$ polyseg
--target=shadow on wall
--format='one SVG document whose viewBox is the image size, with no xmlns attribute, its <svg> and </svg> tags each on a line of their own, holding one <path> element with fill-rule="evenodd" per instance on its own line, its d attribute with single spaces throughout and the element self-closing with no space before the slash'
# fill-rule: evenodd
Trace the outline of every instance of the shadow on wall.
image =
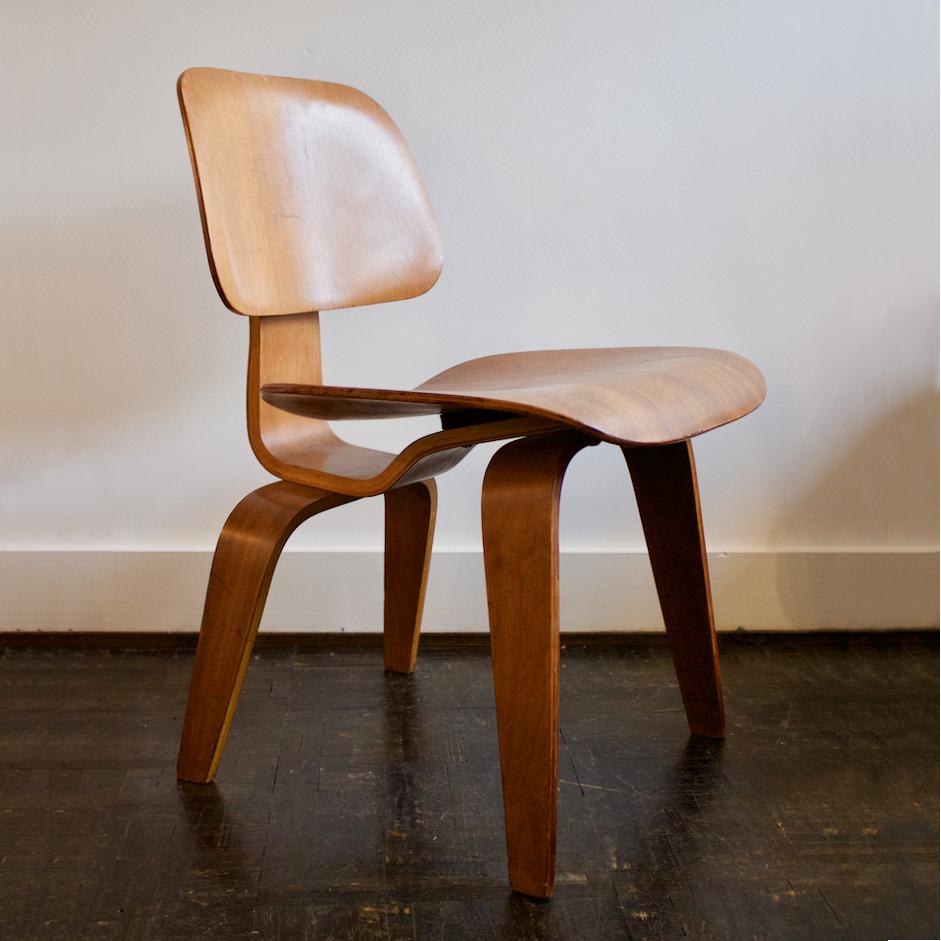
<svg viewBox="0 0 941 941">
<path fill-rule="evenodd" d="M 183 194 L 133 207 L 118 206 L 100 214 L 74 214 L 56 220 L 37 212 L 38 220 L 9 220 L 0 231 L 0 308 L 8 313 L 0 367 L 4 394 L 0 414 L 3 459 L 0 486 L 5 495 L 3 515 L 15 533 L 23 515 L 45 505 L 47 514 L 62 512 L 58 528 L 80 541 L 108 535 L 81 531 L 89 526 L 87 505 L 80 507 L 82 492 L 108 493 L 108 515 L 136 520 L 144 499 L 143 531 L 160 518 L 153 508 L 161 505 L 165 521 L 201 514 L 203 497 L 211 502 L 219 480 L 208 493 L 172 486 L 181 466 L 206 452 L 206 438 L 223 440 L 216 423 L 201 429 L 193 416 L 217 410 L 224 401 L 241 412 L 244 350 L 247 330 L 218 331 L 214 320 L 224 314 L 207 275 L 205 257 L 192 197 Z M 178 499 L 156 502 L 146 493 L 151 484 L 171 489 Z M 238 349 L 238 370 L 216 349 L 222 342 Z"/>
<path fill-rule="evenodd" d="M 263 481 L 245 441 L 243 404 L 247 322 L 219 330 L 223 318 L 237 319 L 222 308 L 208 275 L 197 211 L 190 191 L 157 195 L 138 204 L 62 212 L 60 218 L 38 206 L 35 219 L 5 218 L 0 228 L 0 310 L 4 311 L 4 342 L 0 344 L 0 538 L 8 546 L 62 546 L 179 544 L 180 520 L 213 540 L 236 498 Z M 189 574 L 175 553 L 158 557 L 158 571 L 143 574 L 135 552 L 113 553 L 114 564 L 88 567 L 95 554 L 64 551 L 54 557 L 41 553 L 49 568 L 31 564 L 34 554 L 12 552 L 14 567 L 0 578 L 4 630 L 99 629 L 109 610 L 154 630 L 197 628 L 200 607 L 191 605 L 155 618 L 145 608 L 163 585 L 192 584 L 190 598 L 203 596 L 209 560 Z M 20 620 L 24 610 L 35 620 Z"/>
<path fill-rule="evenodd" d="M 187 312 L 180 310 L 181 281 L 203 285 L 203 297 L 193 297 L 192 304 L 209 303 L 206 318 L 222 310 L 206 274 L 205 255 L 192 201 L 181 197 L 132 207 L 116 207 L 102 214 L 10 222 L 0 233 L 0 299 L 11 316 L 8 326 L 17 342 L 6 346 L 3 362 L 5 383 L 31 390 L 32 411 L 70 417 L 79 413 L 88 420 L 110 424 L 130 416 L 141 417 L 142 405 L 173 409 L 177 400 L 193 401 L 177 381 L 154 388 L 152 376 L 199 377 L 207 362 L 198 342 L 199 324 L 183 322 Z M 5 409 L 5 419 L 16 416 Z"/>
<path fill-rule="evenodd" d="M 865 534 L 864 551 L 777 553 L 774 580 L 786 624 L 803 627 L 856 627 L 885 626 L 885 617 L 897 618 L 897 628 L 929 626 L 924 617 L 930 611 L 937 625 L 938 576 L 936 563 L 926 549 L 937 540 L 939 455 L 939 396 L 936 388 L 927 388 L 876 420 L 846 448 L 778 518 L 769 538 L 772 545 L 795 545 L 795 535 L 812 529 L 814 517 L 825 517 L 831 528 L 831 544 L 838 548 L 860 544 L 860 533 Z M 921 534 L 920 545 L 910 542 L 915 533 Z"/>
</svg>

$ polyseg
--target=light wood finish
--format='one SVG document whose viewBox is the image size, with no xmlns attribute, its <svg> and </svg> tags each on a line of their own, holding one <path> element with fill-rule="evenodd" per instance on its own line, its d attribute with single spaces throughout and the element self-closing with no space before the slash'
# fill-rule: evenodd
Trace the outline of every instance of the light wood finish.
<svg viewBox="0 0 941 941">
<path fill-rule="evenodd" d="M 536 351 L 491 356 L 454 366 L 410 391 L 272 383 L 262 385 L 263 400 L 295 414 L 326 419 L 349 419 L 459 412 L 463 409 L 534 416 L 568 426 L 617 444 L 658 444 L 684 440 L 738 419 L 756 408 L 766 395 L 762 374 L 746 359 L 727 351 L 699 348 L 655 347 Z"/>
<path fill-rule="evenodd" d="M 278 409 L 262 399 L 260 389 L 275 377 L 315 385 L 322 379 L 318 314 L 314 313 L 280 317 L 250 317 L 250 333 L 247 402 L 249 440 L 257 459 L 269 472 L 282 479 L 357 496 L 373 496 L 398 486 L 446 472 L 466 456 L 474 444 L 554 430 L 559 424 L 543 418 L 498 415 L 496 420 L 468 426 L 461 426 L 430 434 L 410 444 L 399 455 L 349 444 L 338 437 L 327 422 Z"/>
<path fill-rule="evenodd" d="M 439 276 L 443 260 L 438 229 L 425 187 L 400 132 L 379 105 L 357 89 L 331 83 L 200 68 L 184 71 L 178 82 L 178 94 L 188 137 L 211 271 L 222 299 L 235 312 L 256 316 L 281 315 L 378 303 L 414 297 L 430 289 Z"/>
<path fill-rule="evenodd" d="M 223 527 L 213 559 L 176 770 L 180 779 L 202 783 L 212 780 L 218 766 L 239 695 L 277 560 L 288 537 L 303 521 L 320 512 L 351 501 L 351 497 L 278 481 L 251 492 L 235 507 Z"/>
<path fill-rule="evenodd" d="M 559 564 L 558 535 L 559 503 L 563 476 L 572 457 L 585 446 L 597 442 L 575 433 L 564 433 L 516 441 L 504 446 L 491 461 L 485 477 L 482 501 L 483 539 L 510 881 L 513 890 L 542 899 L 552 894 L 555 866 L 559 667 Z"/>
<path fill-rule="evenodd" d="M 398 130 L 377 104 L 357 90 L 334 84 L 196 68 L 181 75 L 178 86 L 212 275 L 223 302 L 250 319 L 247 409 L 249 439 L 257 459 L 281 481 L 256 491 L 240 502 L 226 523 L 214 558 L 177 770 L 186 780 L 210 781 L 218 763 L 278 556 L 288 535 L 304 518 L 359 497 L 386 494 L 385 657 L 388 669 L 407 673 L 414 665 L 435 515 L 436 492 L 431 478 L 453 467 L 478 443 L 521 438 L 498 452 L 486 475 L 483 497 L 484 545 L 511 883 L 520 892 L 542 898 L 551 894 L 554 874 L 558 714 L 558 504 L 565 467 L 578 449 L 602 440 L 622 445 L 633 479 L 691 730 L 706 735 L 722 735 L 723 718 L 709 590 L 690 438 L 743 416 L 759 405 L 766 391 L 758 368 L 732 352 L 689 348 L 632 348 L 540 351 L 485 357 L 453 367 L 411 390 L 327 386 L 322 373 L 318 311 L 415 297 L 433 286 L 443 263 L 438 231 L 422 181 Z M 331 429 L 330 420 L 403 417 L 439 413 L 443 430 L 424 436 L 396 454 L 349 444 Z"/>
<path fill-rule="evenodd" d="M 660 447 L 623 449 L 635 491 L 658 594 L 690 731 L 694 734 L 717 738 L 725 737 L 725 721 L 706 551 L 702 527 L 696 471 L 691 442 L 682 442 Z"/>
<path fill-rule="evenodd" d="M 619 444 L 648 444 L 682 440 L 743 416 L 760 404 L 766 387 L 759 371 L 745 359 L 726 351 L 683 348 L 560 350 L 490 356 L 452 367 L 413 390 L 365 389 L 323 386 L 317 311 L 412 297 L 431 288 L 442 264 L 437 227 L 420 176 L 398 130 L 378 105 L 360 92 L 342 85 L 208 69 L 191 69 L 179 77 L 178 90 L 190 151 L 210 267 L 222 300 L 232 309 L 252 316 L 248 394 L 249 437 L 259 462 L 279 478 L 359 496 L 381 494 L 393 486 L 431 477 L 455 466 L 475 443 L 505 439 L 567 425 Z M 397 455 L 347 444 L 324 423 L 330 419 L 387 417 L 444 412 L 446 430 L 417 440 Z"/>
<path fill-rule="evenodd" d="M 437 490 L 433 479 L 392 490 L 385 494 L 384 636 L 384 663 L 387 670 L 408 674 L 413 670 L 418 649 L 421 619 L 432 547 L 437 504 Z"/>
</svg>

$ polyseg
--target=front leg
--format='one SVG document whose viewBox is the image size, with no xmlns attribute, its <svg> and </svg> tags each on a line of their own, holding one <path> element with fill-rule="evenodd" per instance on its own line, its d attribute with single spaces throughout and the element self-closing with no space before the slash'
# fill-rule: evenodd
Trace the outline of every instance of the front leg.
<svg viewBox="0 0 941 941">
<path fill-rule="evenodd" d="M 482 502 L 483 538 L 510 880 L 513 890 L 543 899 L 552 894 L 555 866 L 559 675 L 559 567 L 558 522 L 562 478 L 572 457 L 592 440 L 569 432 L 517 440 L 503 447 L 493 458 L 485 476 Z"/>
<path fill-rule="evenodd" d="M 212 563 L 177 764 L 178 779 L 205 784 L 214 777 L 235 710 L 275 566 L 286 541 L 301 522 L 318 513 L 357 498 L 280 481 L 251 492 L 233 509 L 222 530 Z"/>
</svg>

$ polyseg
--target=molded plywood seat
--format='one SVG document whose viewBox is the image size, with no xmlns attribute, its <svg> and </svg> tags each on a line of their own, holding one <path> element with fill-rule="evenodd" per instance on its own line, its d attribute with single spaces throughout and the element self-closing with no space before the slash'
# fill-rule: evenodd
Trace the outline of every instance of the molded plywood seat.
<svg viewBox="0 0 941 941">
<path fill-rule="evenodd" d="M 551 895 L 554 877 L 559 685 L 558 511 L 563 474 L 574 453 L 601 440 L 621 446 L 634 486 L 689 728 L 694 735 L 723 736 L 724 715 L 697 484 L 690 438 L 750 413 L 764 398 L 764 381 L 755 366 L 731 352 L 683 347 L 563 350 L 492 355 L 448 369 L 414 390 L 338 388 L 322 384 L 319 312 L 412 298 L 431 289 L 441 271 L 442 255 L 437 223 L 416 165 L 392 120 L 372 99 L 355 89 L 330 83 L 196 68 L 182 74 L 178 87 L 211 274 L 223 303 L 249 319 L 247 418 L 249 440 L 258 461 L 279 480 L 247 494 L 226 520 L 213 559 L 177 764 L 180 779 L 210 782 L 220 761 L 276 562 L 291 532 L 310 517 L 353 500 L 382 494 L 385 502 L 384 658 L 387 669 L 408 674 L 415 662 L 437 501 L 434 477 L 455 466 L 478 443 L 514 439 L 497 451 L 483 481 L 482 522 L 510 880 L 513 889 L 539 898 Z M 330 420 L 398 417 L 440 413 L 443 427 L 394 454 L 344 442 L 332 429 Z"/>
<path fill-rule="evenodd" d="M 496 355 L 473 360 L 446 370 L 411 391 L 402 391 L 270 383 L 261 388 L 263 400 L 292 414 L 321 419 L 359 419 L 440 413 L 461 420 L 461 411 L 476 410 L 544 418 L 618 445 L 665 444 L 687 439 L 740 418 L 755 409 L 765 396 L 765 383 L 759 370 L 745 358 L 722 350 L 679 347 L 656 347 L 537 351 Z"/>
</svg>

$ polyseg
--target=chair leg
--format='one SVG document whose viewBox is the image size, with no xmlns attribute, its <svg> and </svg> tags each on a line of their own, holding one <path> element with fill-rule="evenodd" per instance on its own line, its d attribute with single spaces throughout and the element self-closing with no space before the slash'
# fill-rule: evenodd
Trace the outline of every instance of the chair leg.
<svg viewBox="0 0 941 941">
<path fill-rule="evenodd" d="M 211 781 L 216 772 L 239 695 L 275 566 L 288 537 L 305 519 L 356 498 L 281 481 L 262 487 L 246 496 L 232 511 L 222 530 L 213 559 L 178 756 L 177 775 L 182 780 L 203 783 Z"/>
<path fill-rule="evenodd" d="M 482 503 L 483 536 L 510 882 L 514 891 L 544 899 L 552 894 L 555 864 L 559 663 L 559 585 L 558 524 L 561 483 L 570 459 L 592 440 L 569 432 L 517 440 L 503 447 L 491 461 L 484 480 Z"/>
<path fill-rule="evenodd" d="M 385 495 L 384 628 L 384 665 L 387 670 L 407 674 L 413 670 L 417 654 L 426 584 L 431 555 L 437 505 L 437 492 L 434 480 L 430 479 L 389 491 Z"/>
<path fill-rule="evenodd" d="M 722 738 L 726 731 L 707 559 L 702 527 L 697 481 L 692 446 L 688 440 L 671 445 L 622 449 L 632 478 L 664 620 L 690 731 L 694 735 Z"/>
</svg>

